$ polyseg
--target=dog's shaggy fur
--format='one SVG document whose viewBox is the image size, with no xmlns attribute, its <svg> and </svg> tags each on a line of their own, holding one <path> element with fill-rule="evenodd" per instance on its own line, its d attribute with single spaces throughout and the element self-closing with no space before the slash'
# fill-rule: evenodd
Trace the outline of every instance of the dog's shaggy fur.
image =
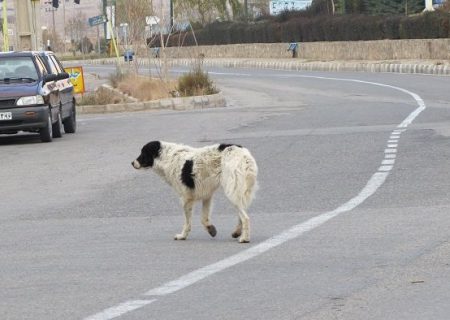
<svg viewBox="0 0 450 320">
<path fill-rule="evenodd" d="M 231 237 L 239 238 L 239 242 L 246 243 L 250 241 L 249 228 L 249 219 L 246 210 L 251 203 L 257 187 L 257 176 L 258 168 L 255 160 L 248 150 L 238 145 L 224 144 L 219 144 L 197 148 L 190 147 L 185 145 L 160 141 L 153 141 L 148 143 L 142 148 L 141 153 L 132 163 L 134 169 L 151 168 L 167 182 L 180 195 L 185 215 L 185 223 L 181 233 L 175 236 L 175 240 L 185 240 L 191 229 L 192 210 L 195 201 L 203 201 L 201 222 L 212 237 L 216 236 L 216 229 L 210 221 L 210 213 L 213 194 L 221 185 L 226 196 L 237 209 L 239 216 L 239 222 Z"/>
</svg>

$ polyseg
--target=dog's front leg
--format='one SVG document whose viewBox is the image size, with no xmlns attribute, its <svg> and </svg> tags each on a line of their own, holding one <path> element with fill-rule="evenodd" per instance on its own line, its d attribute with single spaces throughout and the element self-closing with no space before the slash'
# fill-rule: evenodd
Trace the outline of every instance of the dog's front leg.
<svg viewBox="0 0 450 320">
<path fill-rule="evenodd" d="M 215 226 L 210 223 L 210 218 L 211 206 L 212 198 L 208 198 L 210 199 L 203 200 L 202 213 L 201 221 L 203 225 L 206 229 L 209 234 L 213 237 L 215 237 L 217 233 Z"/>
<path fill-rule="evenodd" d="M 188 235 L 191 230 L 192 213 L 194 201 L 192 200 L 183 200 L 183 206 L 185 217 L 185 221 L 182 232 L 179 234 L 175 235 L 175 240 L 186 240 L 186 239 Z"/>
</svg>

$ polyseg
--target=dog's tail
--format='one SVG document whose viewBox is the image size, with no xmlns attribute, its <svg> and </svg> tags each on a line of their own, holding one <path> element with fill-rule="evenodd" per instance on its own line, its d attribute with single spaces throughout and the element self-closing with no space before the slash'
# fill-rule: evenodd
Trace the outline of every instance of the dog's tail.
<svg viewBox="0 0 450 320">
<path fill-rule="evenodd" d="M 255 160 L 247 149 L 237 146 L 231 146 L 223 150 L 221 161 L 221 184 L 225 194 L 231 202 L 240 208 L 245 209 L 249 207 L 254 197 L 254 195 L 258 187 L 257 184 L 257 180 L 258 168 Z"/>
</svg>

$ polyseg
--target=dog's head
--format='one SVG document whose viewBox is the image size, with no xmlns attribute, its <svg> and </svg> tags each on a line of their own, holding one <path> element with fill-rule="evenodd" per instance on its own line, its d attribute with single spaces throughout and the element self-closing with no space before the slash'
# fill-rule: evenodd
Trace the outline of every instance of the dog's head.
<svg viewBox="0 0 450 320">
<path fill-rule="evenodd" d="M 141 153 L 132 163 L 132 165 L 135 169 L 148 168 L 152 167 L 154 163 L 154 159 L 159 157 L 161 149 L 161 142 L 159 141 L 153 141 L 148 143 L 142 148 Z"/>
</svg>

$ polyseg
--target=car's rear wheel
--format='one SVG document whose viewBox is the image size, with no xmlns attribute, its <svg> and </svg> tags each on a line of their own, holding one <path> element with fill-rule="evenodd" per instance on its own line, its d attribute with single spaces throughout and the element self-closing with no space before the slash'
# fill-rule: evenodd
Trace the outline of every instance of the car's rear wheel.
<svg viewBox="0 0 450 320">
<path fill-rule="evenodd" d="M 76 131 L 77 126 L 76 121 L 76 108 L 75 101 L 73 101 L 71 110 L 70 115 L 70 116 L 65 119 L 64 124 L 64 129 L 65 133 L 75 133 Z"/>
<path fill-rule="evenodd" d="M 62 137 L 63 129 L 63 125 L 61 116 L 61 112 L 58 112 L 58 117 L 56 122 L 52 125 L 52 129 L 53 133 L 52 134 L 53 138 L 58 138 Z"/>
<path fill-rule="evenodd" d="M 39 130 L 40 138 L 42 142 L 51 142 L 52 140 L 53 135 L 52 128 L 52 122 L 50 112 L 48 114 L 47 122 L 46 126 L 42 128 Z"/>
</svg>

